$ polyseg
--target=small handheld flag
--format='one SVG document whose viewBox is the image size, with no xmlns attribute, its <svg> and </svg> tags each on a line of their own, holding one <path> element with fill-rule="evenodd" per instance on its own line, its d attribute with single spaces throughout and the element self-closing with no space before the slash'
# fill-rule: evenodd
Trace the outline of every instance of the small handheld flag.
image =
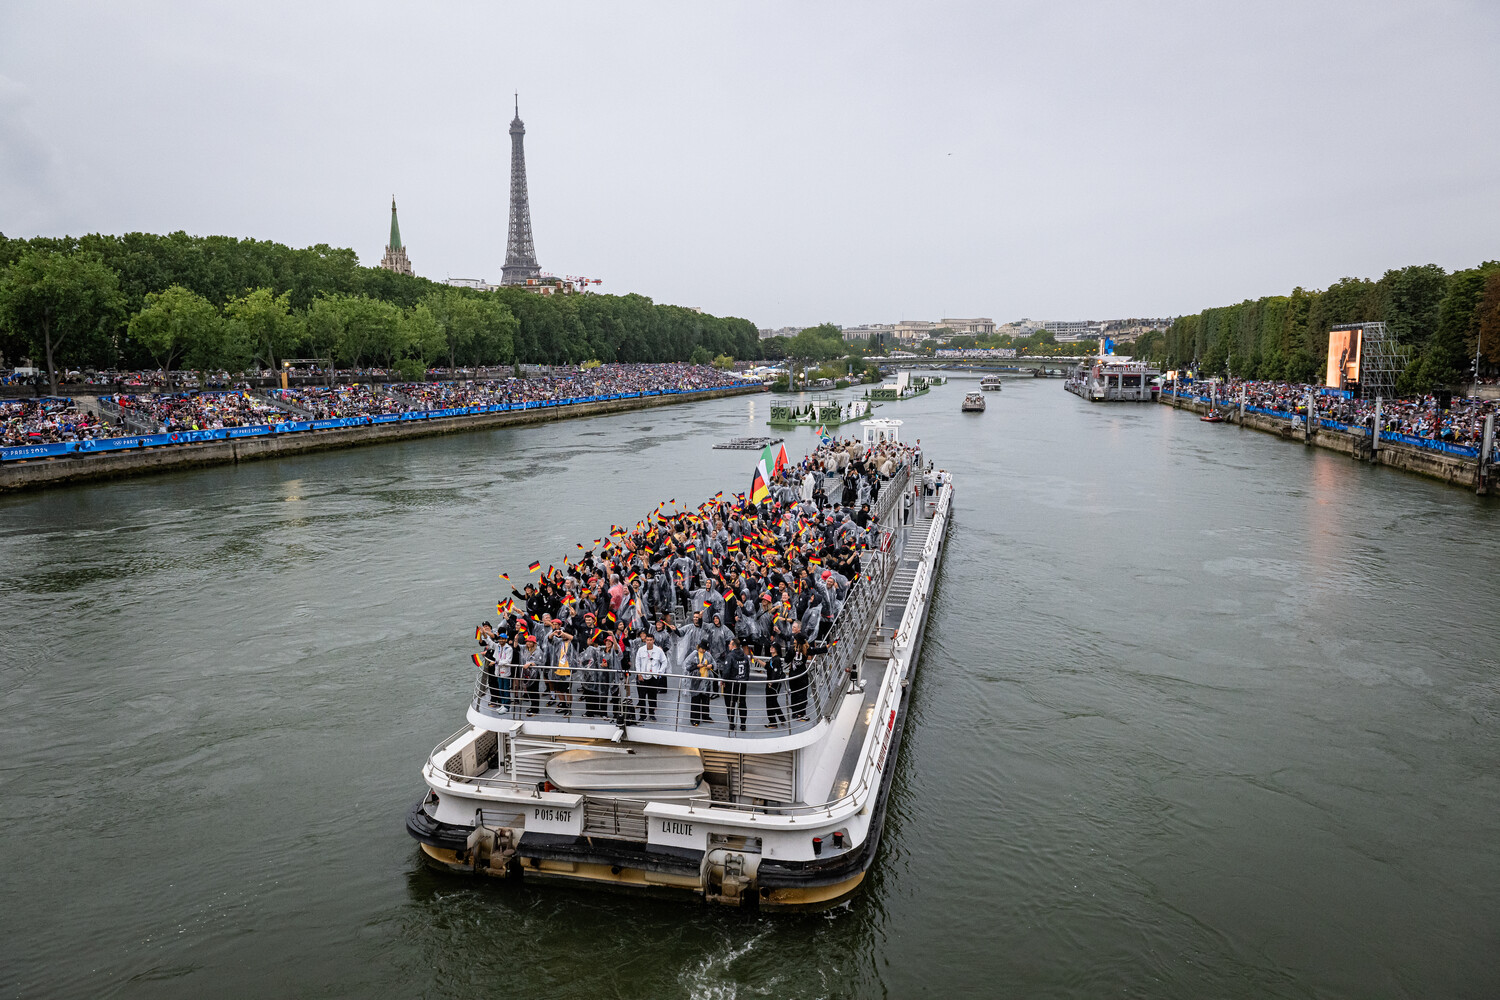
<svg viewBox="0 0 1500 1000">
<path fill-rule="evenodd" d="M 540 568 L 541 564 L 538 560 L 528 565 L 528 572 L 537 572 Z"/>
<path fill-rule="evenodd" d="M 475 666 L 482 669 L 485 666 L 484 659 L 480 653 L 472 653 L 472 659 Z"/>
</svg>

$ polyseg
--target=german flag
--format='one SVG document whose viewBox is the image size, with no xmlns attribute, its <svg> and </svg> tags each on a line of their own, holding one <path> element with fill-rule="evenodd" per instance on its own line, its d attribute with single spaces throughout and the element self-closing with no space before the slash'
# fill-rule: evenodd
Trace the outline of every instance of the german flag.
<svg viewBox="0 0 1500 1000">
<path fill-rule="evenodd" d="M 479 653 L 474 653 L 471 658 L 474 664 L 477 668 L 483 669 L 485 665 L 483 656 Z"/>
<path fill-rule="evenodd" d="M 528 564 L 528 572 L 532 573 L 536 572 L 540 569 L 541 565 L 540 561 L 536 561 Z"/>
<path fill-rule="evenodd" d="M 752 504 L 759 504 L 768 500 L 770 496 L 767 481 L 766 471 L 763 464 L 757 464 L 748 495 Z"/>
<path fill-rule="evenodd" d="M 478 641 L 482 639 L 482 626 L 476 626 L 474 637 L 475 640 Z"/>
</svg>

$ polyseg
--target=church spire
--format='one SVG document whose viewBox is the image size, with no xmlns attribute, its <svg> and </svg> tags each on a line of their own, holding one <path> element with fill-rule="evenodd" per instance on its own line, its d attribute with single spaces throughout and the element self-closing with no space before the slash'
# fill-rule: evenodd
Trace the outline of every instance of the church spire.
<svg viewBox="0 0 1500 1000">
<path fill-rule="evenodd" d="M 408 259 L 401 239 L 397 217 L 396 202 L 393 194 L 391 208 L 390 238 L 379 266 L 384 269 L 407 275 L 413 275 L 414 271 Z"/>
</svg>

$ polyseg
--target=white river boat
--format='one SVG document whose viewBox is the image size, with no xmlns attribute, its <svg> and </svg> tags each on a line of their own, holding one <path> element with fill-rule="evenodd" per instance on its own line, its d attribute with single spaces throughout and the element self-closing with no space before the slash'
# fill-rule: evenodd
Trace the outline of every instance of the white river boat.
<svg viewBox="0 0 1500 1000">
<path fill-rule="evenodd" d="M 722 701 L 712 701 L 708 723 L 691 725 L 687 676 L 670 673 L 654 719 L 525 713 L 518 702 L 498 708 L 480 680 L 467 707 L 465 726 L 435 746 L 420 768 L 427 791 L 407 814 L 406 826 L 432 864 L 456 873 L 563 883 L 693 898 L 711 903 L 768 910 L 827 908 L 855 893 L 875 859 L 936 579 L 952 514 L 953 482 L 901 465 L 879 491 L 877 544 L 861 553 L 861 567 L 827 633 L 828 650 L 810 660 L 804 672 L 779 682 L 766 680 L 763 660 L 755 660 L 748 687 L 749 726 L 730 728 Z M 782 720 L 768 716 L 765 689 L 776 684 L 805 696 L 805 709 Z M 899 421 L 866 420 L 865 442 L 897 439 Z"/>
</svg>

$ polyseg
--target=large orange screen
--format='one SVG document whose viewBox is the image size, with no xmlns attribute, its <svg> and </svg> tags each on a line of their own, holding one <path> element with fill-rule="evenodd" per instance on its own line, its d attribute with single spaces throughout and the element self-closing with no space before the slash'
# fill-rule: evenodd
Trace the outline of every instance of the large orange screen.
<svg viewBox="0 0 1500 1000">
<path fill-rule="evenodd" d="M 1325 381 L 1325 386 L 1333 388 L 1345 388 L 1347 383 L 1357 383 L 1360 375 L 1360 362 L 1361 330 L 1357 328 L 1353 329 L 1335 329 L 1330 330 Z"/>
</svg>

